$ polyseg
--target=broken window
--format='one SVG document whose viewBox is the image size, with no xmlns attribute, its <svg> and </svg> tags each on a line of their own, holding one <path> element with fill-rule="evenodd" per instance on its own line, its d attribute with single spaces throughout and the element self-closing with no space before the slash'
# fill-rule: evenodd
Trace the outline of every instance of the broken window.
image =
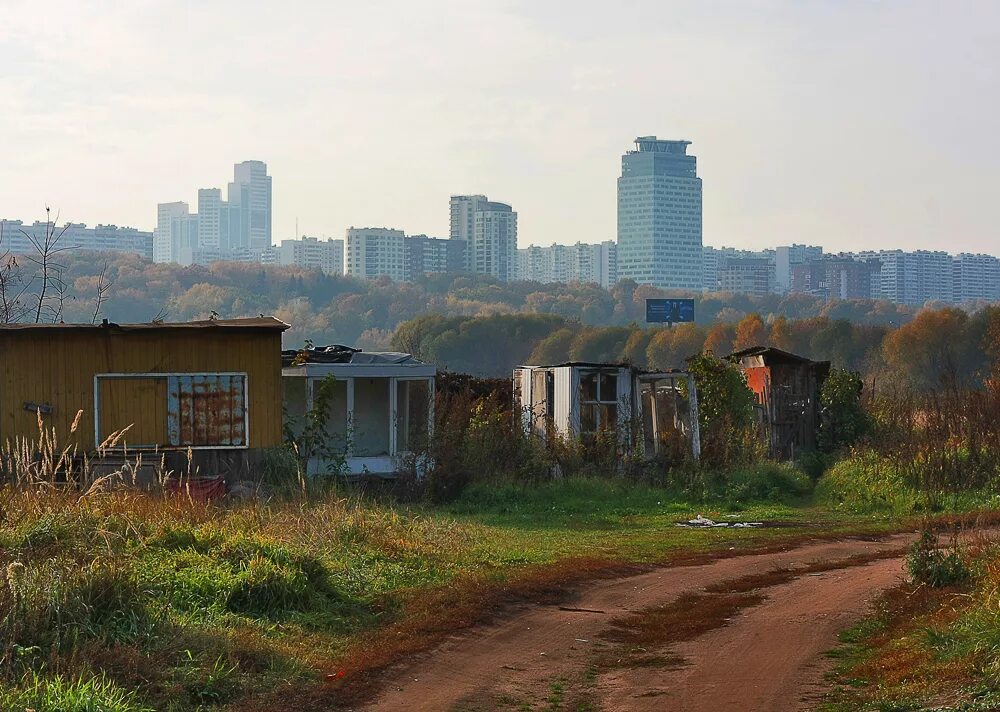
<svg viewBox="0 0 1000 712">
<path fill-rule="evenodd" d="M 618 425 L 618 373 L 611 371 L 593 371 L 591 372 L 582 372 L 580 378 L 580 425 L 581 433 L 593 433 L 602 430 L 616 430 Z"/>
<path fill-rule="evenodd" d="M 430 396 L 430 386 L 427 380 L 398 380 L 397 386 L 396 447 L 398 453 L 420 451 L 426 448 L 429 431 Z"/>
<path fill-rule="evenodd" d="M 553 376 L 552 371 L 542 370 L 534 370 L 531 375 L 532 380 L 531 389 L 531 411 L 530 416 L 532 430 L 542 436 L 551 422 L 553 414 L 554 397 Z"/>
</svg>

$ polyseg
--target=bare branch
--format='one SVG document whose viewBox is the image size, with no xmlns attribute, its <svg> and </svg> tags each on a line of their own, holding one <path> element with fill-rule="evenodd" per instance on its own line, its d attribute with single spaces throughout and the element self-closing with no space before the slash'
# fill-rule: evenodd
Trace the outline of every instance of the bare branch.
<svg viewBox="0 0 1000 712">
<path fill-rule="evenodd" d="M 109 265 L 105 260 L 100 273 L 97 288 L 96 304 L 92 320 L 92 324 L 96 324 L 100 315 L 101 309 L 107 297 L 106 295 L 113 285 L 113 282 L 107 279 L 107 273 Z"/>
</svg>

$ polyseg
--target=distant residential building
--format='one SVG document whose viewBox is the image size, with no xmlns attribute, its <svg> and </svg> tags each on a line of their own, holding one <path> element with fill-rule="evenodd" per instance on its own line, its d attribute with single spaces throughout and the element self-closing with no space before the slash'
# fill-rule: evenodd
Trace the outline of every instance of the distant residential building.
<svg viewBox="0 0 1000 712">
<path fill-rule="evenodd" d="M 404 270 L 407 281 L 413 281 L 422 275 L 444 273 L 458 274 L 467 271 L 467 253 L 471 243 L 458 239 L 454 240 L 430 237 L 422 235 L 406 236 L 404 240 Z"/>
<path fill-rule="evenodd" d="M 113 225 L 97 225 L 93 229 L 82 223 L 67 223 L 63 225 L 36 221 L 28 226 L 19 220 L 0 220 L 3 225 L 0 251 L 7 251 L 15 255 L 35 254 L 36 250 L 32 240 L 40 244 L 44 242 L 47 231 L 59 239 L 56 247 L 84 250 L 124 252 L 134 253 L 148 259 L 152 258 L 153 240 L 153 233 L 129 227 L 120 227 Z"/>
<path fill-rule="evenodd" d="M 980 300 L 993 302 L 1000 301 L 1000 260 L 994 256 L 983 254 L 960 253 L 952 258 L 953 270 L 953 299 L 955 303 L 960 304 Z"/>
<path fill-rule="evenodd" d="M 473 240 L 473 271 L 479 274 L 487 274 L 501 281 L 509 281 L 515 278 L 517 234 L 517 213 L 507 204 L 491 201 L 478 204 L 475 214 L 475 220 Z"/>
<path fill-rule="evenodd" d="M 375 279 L 381 276 L 387 276 L 394 281 L 401 282 L 406 281 L 405 239 L 403 230 L 384 228 L 356 228 L 352 227 L 347 230 L 345 268 L 348 275 L 363 279 Z"/>
<path fill-rule="evenodd" d="M 503 281 L 515 279 L 517 239 L 517 213 L 507 204 L 491 201 L 484 195 L 456 195 L 450 197 L 450 224 L 449 239 L 467 243 L 465 271 L 491 275 Z"/>
<path fill-rule="evenodd" d="M 765 260 L 773 266 L 774 262 L 774 250 L 755 251 L 726 247 L 717 248 L 705 245 L 702 249 L 702 266 L 704 290 L 710 292 L 718 291 L 724 289 L 721 280 L 721 270 L 730 259 L 744 259 Z"/>
<path fill-rule="evenodd" d="M 181 264 L 191 264 L 192 255 L 197 249 L 199 237 L 198 226 L 198 215 L 190 213 L 188 203 L 181 201 L 167 203 L 162 203 L 157 205 L 157 223 L 153 236 L 153 261 L 162 263 L 173 262 Z"/>
<path fill-rule="evenodd" d="M 898 250 L 855 252 L 854 257 L 867 261 L 877 260 L 880 264 L 877 290 L 873 289 L 873 296 L 901 304 L 920 306 L 929 301 L 953 301 L 954 285 L 954 269 L 951 256 L 947 252 L 921 250 L 909 252 Z"/>
<path fill-rule="evenodd" d="M 321 240 L 316 237 L 304 236 L 300 239 L 283 239 L 280 244 L 266 248 L 260 252 L 259 259 L 261 263 L 283 266 L 296 266 L 308 269 L 317 269 L 328 275 L 343 275 L 345 268 L 344 260 L 345 244 L 344 239 L 333 239 Z"/>
<path fill-rule="evenodd" d="M 823 248 L 819 246 L 813 246 L 794 244 L 776 247 L 774 251 L 775 269 L 775 282 L 776 290 L 781 293 L 787 292 L 792 289 L 792 274 L 794 266 L 821 259 L 823 255 Z"/>
<path fill-rule="evenodd" d="M 531 246 L 517 250 L 517 279 L 545 283 L 567 283 L 575 281 L 598 284 L 605 288 L 609 288 L 617 282 L 617 247 L 613 240 L 600 243 L 590 244 L 578 242 L 574 245 L 554 245 L 546 247 Z"/>
<path fill-rule="evenodd" d="M 828 255 L 821 258 L 793 264 L 790 291 L 806 293 L 825 299 L 871 299 L 877 293 L 880 265 L 877 260 L 861 260 L 848 256 L 838 256 Z"/>
<path fill-rule="evenodd" d="M 153 260 L 159 262 L 177 262 L 181 264 L 206 264 L 212 260 L 224 259 L 231 260 L 252 250 L 258 252 L 271 246 L 271 177 L 267 175 L 266 164 L 260 161 L 245 161 L 234 166 L 234 181 L 228 184 L 228 200 L 222 200 L 221 190 L 217 188 L 203 188 L 198 190 L 197 213 L 191 213 L 186 202 L 162 203 L 158 205 L 156 229 L 154 233 Z"/>
<path fill-rule="evenodd" d="M 696 172 L 696 157 L 686 153 L 690 141 L 657 139 L 654 135 L 635 139 L 635 148 L 622 156 L 622 172 L 618 182 L 618 269 L 620 277 L 663 288 L 701 291 L 704 283 L 704 261 L 702 237 L 702 182 Z"/>
<path fill-rule="evenodd" d="M 577 254 L 576 265 L 576 281 L 598 284 L 608 290 L 618 282 L 618 270 L 617 245 L 612 239 L 598 243 L 578 243 L 574 246 Z"/>
<path fill-rule="evenodd" d="M 774 290 L 775 281 L 774 277 L 775 271 L 773 262 L 765 257 L 727 257 L 722 260 L 719 270 L 720 287 L 722 291 L 735 293 L 752 294 L 761 296 L 771 294 Z"/>
<path fill-rule="evenodd" d="M 475 234 L 475 219 L 479 206 L 489 202 L 485 195 L 456 195 L 450 197 L 450 222 L 449 239 L 463 241 L 469 246 L 466 250 L 466 260 L 465 271 L 473 271 L 474 267 L 473 245 Z"/>
</svg>

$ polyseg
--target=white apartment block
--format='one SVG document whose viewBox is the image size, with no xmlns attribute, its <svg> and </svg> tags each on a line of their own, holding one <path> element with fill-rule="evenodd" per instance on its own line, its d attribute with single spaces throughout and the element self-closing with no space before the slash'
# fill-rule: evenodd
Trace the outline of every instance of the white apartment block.
<svg viewBox="0 0 1000 712">
<path fill-rule="evenodd" d="M 577 243 L 571 246 L 554 244 L 549 247 L 531 246 L 517 250 L 517 279 L 545 283 L 563 283 L 576 282 L 595 283 L 605 288 L 609 288 L 617 282 L 617 247 L 613 240 L 595 244 Z"/>
<path fill-rule="evenodd" d="M 473 242 L 473 271 L 479 274 L 487 274 L 501 281 L 509 281 L 515 278 L 517 233 L 517 214 L 510 205 L 497 202 L 486 202 L 479 205 L 475 213 L 475 222 Z"/>
<path fill-rule="evenodd" d="M 45 240 L 47 232 L 58 240 L 57 248 L 99 251 L 132 252 L 148 259 L 152 258 L 153 244 L 153 233 L 129 227 L 118 227 L 114 225 L 101 225 L 91 228 L 82 223 L 67 223 L 61 226 L 50 223 L 36 221 L 28 226 L 19 220 L 0 220 L 2 231 L 0 235 L 0 252 L 9 252 L 15 255 L 30 255 L 37 251 L 32 241 L 42 244 Z"/>
<path fill-rule="evenodd" d="M 404 231 L 395 229 L 383 228 L 358 228 L 352 227 L 347 230 L 345 267 L 347 275 L 362 279 L 375 279 L 381 276 L 387 276 L 397 282 L 406 281 L 406 255 Z"/>
<path fill-rule="evenodd" d="M 345 270 L 345 240 L 329 238 L 324 240 L 314 237 L 304 236 L 300 239 L 281 240 L 280 245 L 275 245 L 260 251 L 259 261 L 263 264 L 285 266 L 296 266 L 306 269 L 317 269 L 328 275 L 343 275 Z"/>
<path fill-rule="evenodd" d="M 952 258 L 953 270 L 953 301 L 958 304 L 982 300 L 993 302 L 1000 301 L 1000 259 L 994 256 L 985 254 L 960 253 Z"/>
<path fill-rule="evenodd" d="M 483 195 L 457 195 L 450 198 L 450 226 L 449 239 L 464 241 L 468 246 L 466 250 L 466 270 L 472 272 L 491 275 L 502 281 L 514 280 L 516 271 L 517 213 L 507 204 L 490 201 Z"/>
<path fill-rule="evenodd" d="M 899 304 L 921 306 L 930 301 L 952 302 L 954 298 L 954 268 L 952 258 L 947 252 L 921 250 L 909 252 L 898 250 L 883 250 L 845 254 L 864 260 L 879 260 L 881 267 L 877 282 L 872 288 L 873 296 Z"/>
</svg>

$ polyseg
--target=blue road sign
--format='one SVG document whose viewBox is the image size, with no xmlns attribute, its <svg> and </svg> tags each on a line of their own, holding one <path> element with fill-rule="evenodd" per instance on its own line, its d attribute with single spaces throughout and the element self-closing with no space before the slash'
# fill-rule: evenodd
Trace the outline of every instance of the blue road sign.
<svg viewBox="0 0 1000 712">
<path fill-rule="evenodd" d="M 694 299 L 672 299 L 646 298 L 646 323 L 678 323 L 694 321 Z"/>
</svg>

